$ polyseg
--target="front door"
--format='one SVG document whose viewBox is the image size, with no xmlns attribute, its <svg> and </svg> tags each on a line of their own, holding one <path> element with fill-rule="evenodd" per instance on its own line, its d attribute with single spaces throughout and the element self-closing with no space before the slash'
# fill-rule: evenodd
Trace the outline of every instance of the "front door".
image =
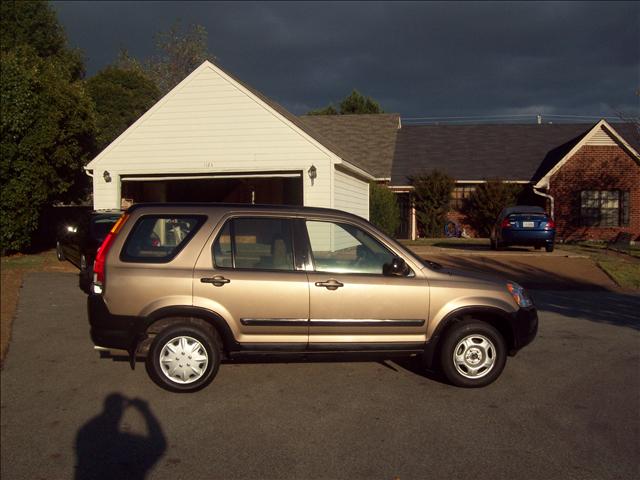
<svg viewBox="0 0 640 480">
<path fill-rule="evenodd" d="M 309 289 L 305 270 L 295 267 L 293 221 L 285 218 L 239 216 L 228 219 L 207 250 L 201 255 L 194 273 L 194 305 L 212 310 L 225 318 L 232 330 L 237 341 L 249 348 L 259 349 L 261 343 L 265 347 L 296 348 L 305 349 L 308 340 Z"/>
<path fill-rule="evenodd" d="M 426 337 L 426 325 L 428 314 L 428 285 L 426 279 L 419 270 L 413 268 L 407 276 L 384 276 L 383 265 L 388 264 L 396 254 L 371 232 L 349 223 L 322 221 L 307 221 L 306 225 L 313 257 L 313 271 L 308 271 L 310 294 L 310 319 L 309 342 L 310 348 L 331 348 L 331 344 L 345 343 L 364 344 L 377 344 L 386 349 L 394 344 L 412 344 L 425 342 Z"/>
</svg>

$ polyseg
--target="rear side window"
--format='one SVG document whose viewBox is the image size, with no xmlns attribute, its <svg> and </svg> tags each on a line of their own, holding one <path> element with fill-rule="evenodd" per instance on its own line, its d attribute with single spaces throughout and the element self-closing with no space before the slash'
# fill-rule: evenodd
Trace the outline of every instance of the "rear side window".
<svg viewBox="0 0 640 480">
<path fill-rule="evenodd" d="M 135 224 L 126 241 L 121 254 L 121 260 L 131 262 L 158 263 L 166 263 L 172 260 L 187 244 L 205 220 L 204 216 L 188 216 L 150 215 L 141 217 Z"/>
<path fill-rule="evenodd" d="M 237 218 L 227 222 L 215 241 L 213 246 L 215 266 L 220 267 L 257 270 L 282 270 L 289 271 L 294 270 L 294 260 L 291 221 L 286 219 L 264 218 Z"/>
</svg>

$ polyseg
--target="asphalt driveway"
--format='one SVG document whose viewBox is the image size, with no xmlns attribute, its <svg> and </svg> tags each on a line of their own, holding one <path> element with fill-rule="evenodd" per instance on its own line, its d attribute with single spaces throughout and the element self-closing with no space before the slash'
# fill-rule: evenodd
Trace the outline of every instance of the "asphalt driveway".
<svg viewBox="0 0 640 480">
<path fill-rule="evenodd" d="M 293 478 L 421 479 L 428 478 L 548 478 L 569 479 L 638 478 L 640 471 L 640 319 L 640 296 L 594 290 L 533 291 L 540 313 L 540 333 L 535 342 L 509 361 L 497 383 L 481 390 L 463 390 L 441 383 L 435 375 L 423 375 L 413 362 L 340 361 L 244 363 L 223 365 L 213 385 L 193 395 L 175 395 L 159 389 L 148 379 L 141 363 L 132 372 L 126 362 L 98 358 L 89 339 L 84 300 L 74 275 L 59 273 L 28 274 L 21 293 L 11 346 L 1 376 L 1 474 L 3 479 L 120 478 Z"/>
</svg>

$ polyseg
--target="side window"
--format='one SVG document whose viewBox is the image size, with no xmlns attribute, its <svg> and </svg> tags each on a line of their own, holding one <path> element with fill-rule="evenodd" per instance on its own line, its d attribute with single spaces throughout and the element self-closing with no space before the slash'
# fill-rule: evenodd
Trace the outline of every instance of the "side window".
<svg viewBox="0 0 640 480">
<path fill-rule="evenodd" d="M 391 262 L 393 254 L 383 246 L 380 242 L 364 231 L 357 227 L 347 224 L 316 221 L 306 221 L 316 271 L 342 273 L 383 274 L 383 264 Z"/>
<path fill-rule="evenodd" d="M 124 261 L 135 262 L 166 263 L 175 257 L 197 231 L 204 221 L 204 217 L 198 216 L 178 216 L 148 215 L 140 218 L 131 231 L 124 245 L 120 258 Z"/>
<path fill-rule="evenodd" d="M 228 221 L 214 243 L 214 261 L 216 266 L 228 268 L 233 266 L 232 256 L 231 231 L 231 222 Z"/>
<path fill-rule="evenodd" d="M 293 248 L 291 222 L 285 219 L 261 218 L 238 218 L 228 221 L 216 239 L 213 246 L 215 264 L 219 267 L 232 267 L 238 269 L 271 270 L 294 270 L 293 259 Z"/>
</svg>

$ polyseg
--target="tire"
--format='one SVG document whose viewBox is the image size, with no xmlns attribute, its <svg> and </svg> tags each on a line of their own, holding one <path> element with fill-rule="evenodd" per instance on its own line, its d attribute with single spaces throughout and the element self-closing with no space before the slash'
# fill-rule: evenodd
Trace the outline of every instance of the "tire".
<svg viewBox="0 0 640 480">
<path fill-rule="evenodd" d="M 535 246 L 534 247 L 535 250 L 540 250 L 541 248 L 541 246 L 539 245 L 537 245 Z"/>
<path fill-rule="evenodd" d="M 215 330 L 209 331 L 200 326 L 185 322 L 180 322 L 172 325 L 159 332 L 152 342 L 146 360 L 146 369 L 150 377 L 157 385 L 166 390 L 180 393 L 195 392 L 207 386 L 217 374 L 221 359 L 221 341 Z M 197 363 L 193 365 L 189 363 L 196 355 L 200 358 L 194 358 Z M 197 367 L 201 367 L 201 372 L 196 372 Z M 174 373 L 170 373 L 171 368 L 175 368 Z M 163 363 L 160 358 L 167 358 Z"/>
<path fill-rule="evenodd" d="M 85 255 L 81 255 L 80 262 L 79 282 L 79 286 L 82 291 L 86 293 L 90 293 L 90 289 L 92 281 L 93 266 L 90 268 L 88 267 Z"/>
<path fill-rule="evenodd" d="M 62 262 L 63 261 L 65 261 L 65 257 L 63 252 L 59 241 L 57 241 L 56 244 L 56 255 L 58 260 Z"/>
<path fill-rule="evenodd" d="M 545 248 L 546 252 L 550 252 L 549 253 L 553 252 L 554 248 L 554 244 L 550 244 L 552 245 L 546 245 Z"/>
<path fill-rule="evenodd" d="M 502 335 L 492 326 L 484 322 L 473 320 L 466 320 L 455 324 L 449 329 L 440 350 L 440 363 L 443 374 L 451 384 L 461 387 L 474 388 L 489 385 L 499 377 L 505 367 L 507 352 L 506 344 Z"/>
</svg>

